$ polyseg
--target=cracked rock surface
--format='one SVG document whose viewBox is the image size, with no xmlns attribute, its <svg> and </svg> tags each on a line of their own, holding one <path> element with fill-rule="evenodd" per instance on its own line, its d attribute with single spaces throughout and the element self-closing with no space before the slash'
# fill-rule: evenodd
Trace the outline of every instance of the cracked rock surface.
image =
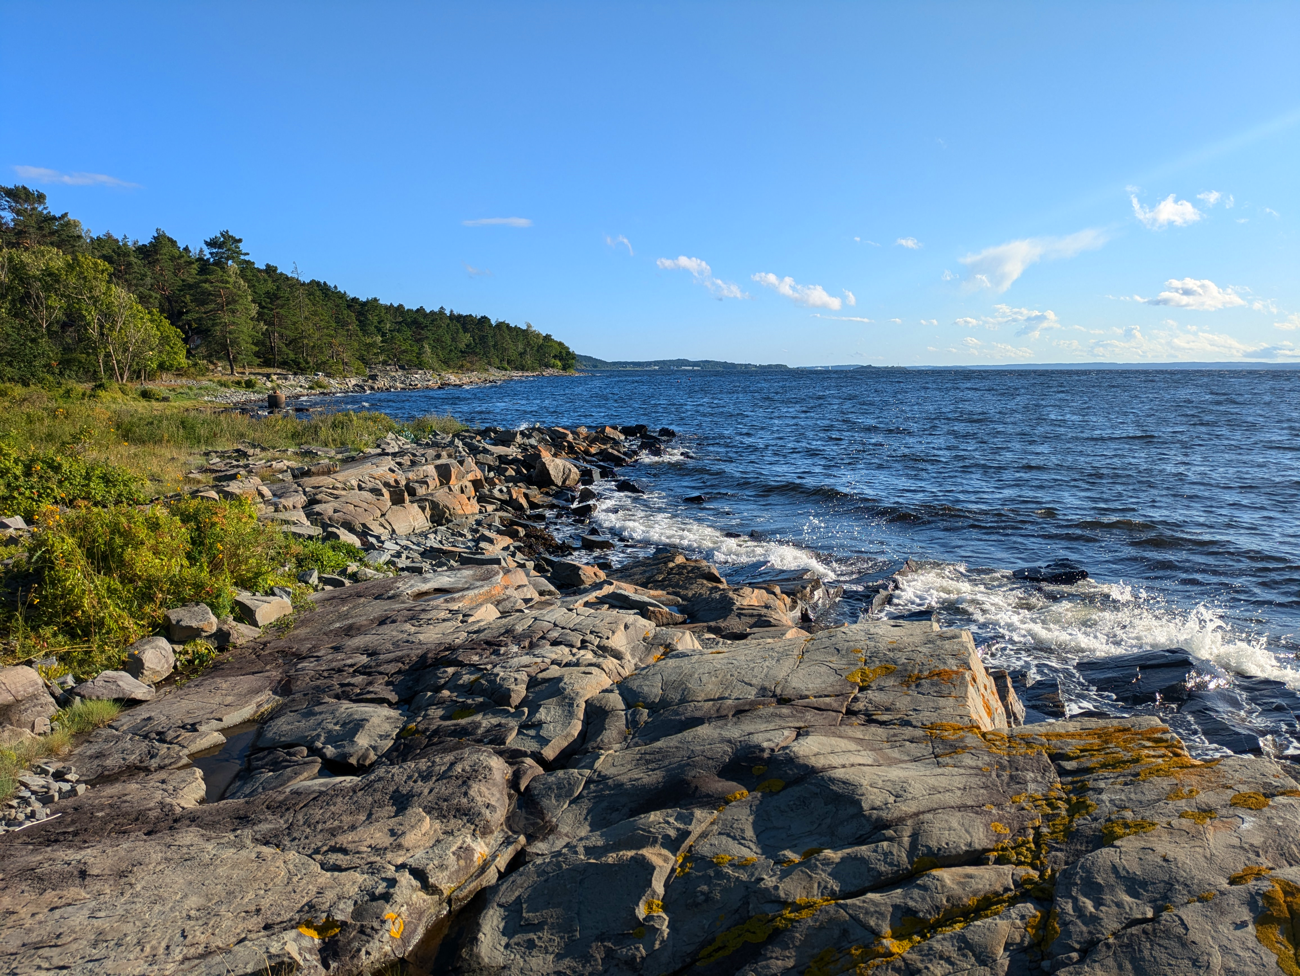
<svg viewBox="0 0 1300 976">
<path fill-rule="evenodd" d="M 212 670 L 129 711 L 82 742 L 69 759 L 93 789 L 59 802 L 61 816 L 0 838 L 0 973 L 369 975 L 402 958 L 411 974 L 954 974 L 1271 973 L 1295 971 L 1300 900 L 1300 788 L 1288 764 L 1246 756 L 1199 763 L 1158 719 L 1083 719 L 1018 726 L 1016 693 L 985 671 L 969 635 L 923 622 L 881 620 L 809 633 L 787 626 L 793 604 L 779 589 L 729 588 L 712 567 L 662 554 L 594 588 L 566 597 L 523 568 L 475 564 L 322 591 L 290 632 L 231 649 Z M 715 628 L 663 627 L 623 604 L 650 601 L 741 621 L 745 640 L 727 640 Z M 257 729 L 230 785 L 217 790 L 201 758 L 226 732 Z"/>
</svg>

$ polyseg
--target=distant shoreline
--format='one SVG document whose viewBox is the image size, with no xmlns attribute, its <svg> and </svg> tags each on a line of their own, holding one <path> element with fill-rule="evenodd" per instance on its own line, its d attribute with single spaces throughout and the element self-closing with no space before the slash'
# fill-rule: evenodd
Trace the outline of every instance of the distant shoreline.
<svg viewBox="0 0 1300 976">
<path fill-rule="evenodd" d="M 1038 370 L 1069 371 L 1120 370 L 1300 370 L 1300 362 L 1251 362 L 1247 361 L 1215 362 L 1117 363 L 1111 362 L 986 364 L 910 365 L 877 366 L 872 364 L 813 366 L 790 366 L 782 364 L 751 364 L 704 360 L 700 361 L 680 360 L 606 362 L 594 360 L 601 365 L 589 365 L 592 357 L 580 357 L 574 372 L 588 374 L 651 371 L 692 372 L 784 371 L 789 372 L 850 372 L 862 370 L 990 371 L 1003 370 L 1032 371 Z"/>
</svg>

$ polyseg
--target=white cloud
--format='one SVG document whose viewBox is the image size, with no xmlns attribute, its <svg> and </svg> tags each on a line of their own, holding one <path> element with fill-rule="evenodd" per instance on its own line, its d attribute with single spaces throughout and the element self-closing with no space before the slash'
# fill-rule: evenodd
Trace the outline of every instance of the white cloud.
<svg viewBox="0 0 1300 976">
<path fill-rule="evenodd" d="M 1201 219 L 1203 215 L 1188 200 L 1176 201 L 1173 193 L 1150 210 L 1142 206 L 1135 195 L 1130 197 L 1137 219 L 1150 229 L 1159 230 L 1171 224 L 1178 227 L 1187 226 Z"/>
<path fill-rule="evenodd" d="M 842 289 L 845 296 L 845 304 L 852 306 L 856 306 L 856 297 L 849 289 Z"/>
<path fill-rule="evenodd" d="M 808 307 L 821 308 L 837 311 L 841 309 L 843 302 L 840 298 L 829 295 L 820 285 L 799 285 L 790 277 L 778 278 L 775 274 L 764 272 L 752 274 L 751 279 L 764 286 L 774 289 L 780 294 L 791 299 L 797 303 Z"/>
<path fill-rule="evenodd" d="M 978 347 L 983 344 L 976 338 L 972 336 L 968 336 L 963 339 L 964 343 L 971 347 Z"/>
<path fill-rule="evenodd" d="M 1267 207 L 1262 208 L 1264 213 L 1270 214 L 1276 218 L 1280 220 L 1280 214 L 1274 210 Z"/>
<path fill-rule="evenodd" d="M 1237 223 L 1242 224 L 1249 222 L 1249 218 L 1239 218 L 1235 220 Z"/>
<path fill-rule="evenodd" d="M 16 165 L 12 168 L 19 178 L 38 183 L 54 183 L 78 186 L 100 185 L 121 188 L 139 188 L 139 184 L 129 182 L 104 174 L 80 172 L 66 173 L 42 167 Z"/>
<path fill-rule="evenodd" d="M 1250 345 L 1228 335 L 1202 331 L 1192 327 L 1178 327 L 1171 322 L 1170 328 L 1144 333 L 1138 325 L 1127 329 L 1120 338 L 1091 342 L 1091 354 L 1099 358 L 1125 360 L 1141 359 L 1166 361 L 1171 360 L 1196 361 L 1248 358 L 1257 359 L 1270 359 L 1295 355 L 1287 346 Z"/>
<path fill-rule="evenodd" d="M 606 244 L 611 247 L 615 247 L 619 244 L 624 244 L 627 248 L 630 256 L 635 256 L 632 247 L 629 241 L 625 236 L 621 234 L 612 238 L 606 234 L 605 240 Z"/>
<path fill-rule="evenodd" d="M 683 256 L 674 259 L 658 258 L 655 265 L 665 270 L 685 270 L 691 273 L 696 282 L 703 285 L 720 300 L 724 298 L 734 298 L 741 299 L 750 297 L 735 284 L 713 277 L 710 266 L 701 259 Z"/>
<path fill-rule="evenodd" d="M 1084 251 L 1100 248 L 1107 240 L 1103 231 L 1088 229 L 1062 238 L 1032 238 L 1008 242 L 958 259 L 973 271 L 968 288 L 989 288 L 1001 294 L 1031 265 L 1040 261 L 1072 257 Z"/>
<path fill-rule="evenodd" d="M 835 316 L 823 315 L 820 313 L 813 313 L 813 316 L 822 319 L 841 321 L 848 321 L 869 324 L 873 324 L 875 321 L 865 317 L 847 316 Z"/>
<path fill-rule="evenodd" d="M 493 274 L 490 269 L 485 269 L 476 268 L 467 263 L 463 263 L 467 272 L 471 277 L 490 276 Z"/>
<path fill-rule="evenodd" d="M 919 249 L 923 247 L 923 244 L 913 237 L 907 237 L 903 238 L 898 238 L 895 242 L 896 246 L 901 246 L 908 249 Z"/>
<path fill-rule="evenodd" d="M 1225 208 L 1229 209 L 1233 208 L 1235 204 L 1235 200 L 1233 195 L 1229 194 L 1226 199 L 1225 204 Z"/>
<path fill-rule="evenodd" d="M 895 324 L 902 324 L 902 318 L 892 318 L 888 321 Z"/>
<path fill-rule="evenodd" d="M 1135 300 L 1151 305 L 1170 306 L 1205 311 L 1210 311 L 1230 307 L 1243 306 L 1247 303 L 1230 288 L 1220 289 L 1212 281 L 1189 278 L 1182 279 L 1170 279 L 1165 283 L 1168 290 L 1162 292 L 1154 298 L 1144 299 L 1139 296 L 1134 296 Z"/>
<path fill-rule="evenodd" d="M 468 227 L 481 226 L 492 226 L 496 225 L 523 228 L 532 226 L 532 219 L 517 217 L 494 217 L 492 218 L 481 218 L 461 221 L 463 225 Z"/>
<path fill-rule="evenodd" d="M 1294 331 L 1300 329 L 1300 313 L 1292 313 L 1288 318 L 1283 321 L 1274 323 L 1275 328 L 1288 331 Z"/>
<path fill-rule="evenodd" d="M 1208 207 L 1213 207 L 1223 195 L 1218 191 L 1207 191 L 1197 194 L 1197 199 L 1204 201 Z"/>
<path fill-rule="evenodd" d="M 921 324 L 929 326 L 937 326 L 938 324 L 937 319 L 920 319 Z"/>
<path fill-rule="evenodd" d="M 1013 324 L 1018 326 L 1016 335 L 1037 339 L 1043 330 L 1061 329 L 1062 325 L 1056 315 L 1052 310 L 1041 311 L 1022 308 L 1014 308 L 1004 304 L 994 305 L 995 314 L 978 318 L 967 317 L 956 319 L 954 324 L 964 328 L 983 327 L 990 330 L 998 330 L 1002 325 Z"/>
<path fill-rule="evenodd" d="M 946 269 L 945 269 L 941 276 L 941 280 L 948 281 L 954 280 L 959 276 Z"/>
<path fill-rule="evenodd" d="M 1265 299 L 1257 299 L 1251 302 L 1251 306 L 1252 310 L 1266 313 L 1267 314 L 1274 315 L 1278 313 L 1277 305 L 1273 300 Z"/>
<path fill-rule="evenodd" d="M 1034 354 L 1033 350 L 1022 347 L 1016 347 L 1002 343 L 986 343 L 972 336 L 967 336 L 962 339 L 968 353 L 980 357 L 998 359 L 1023 359 L 1032 358 Z"/>
</svg>

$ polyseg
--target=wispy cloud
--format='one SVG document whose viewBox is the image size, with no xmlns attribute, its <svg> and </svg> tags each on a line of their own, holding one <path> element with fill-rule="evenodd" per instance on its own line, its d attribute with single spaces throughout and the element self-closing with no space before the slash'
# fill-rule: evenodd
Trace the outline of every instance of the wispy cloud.
<svg viewBox="0 0 1300 976">
<path fill-rule="evenodd" d="M 1201 200 L 1205 203 L 1207 207 L 1212 207 L 1221 199 L 1222 195 L 1219 191 L 1208 191 L 1197 194 L 1197 199 Z"/>
<path fill-rule="evenodd" d="M 612 238 L 606 234 L 605 240 L 606 244 L 611 247 L 615 247 L 620 244 L 626 246 L 630 256 L 634 256 L 633 248 L 629 240 L 622 234 Z"/>
<path fill-rule="evenodd" d="M 856 306 L 856 297 L 853 292 L 847 289 L 843 289 L 844 298 L 845 304 L 852 306 Z"/>
<path fill-rule="evenodd" d="M 994 305 L 994 315 L 977 318 L 966 317 L 955 320 L 954 324 L 965 328 L 982 327 L 994 331 L 1005 325 L 1017 325 L 1016 335 L 1037 339 L 1044 330 L 1061 329 L 1061 322 L 1052 310 L 1041 311 L 1022 308 L 1014 308 L 1005 304 Z"/>
<path fill-rule="evenodd" d="M 937 319 L 921 319 L 920 321 L 922 325 L 933 326 L 939 325 Z"/>
<path fill-rule="evenodd" d="M 855 322 L 869 324 L 873 324 L 874 320 L 865 317 L 847 316 L 836 316 L 824 315 L 820 313 L 813 313 L 813 316 L 820 319 Z"/>
<path fill-rule="evenodd" d="M 1280 219 L 1280 214 L 1276 211 L 1268 207 L 1265 207 L 1261 209 L 1264 213 L 1269 214 L 1273 216 L 1278 219 Z"/>
<path fill-rule="evenodd" d="M 1165 283 L 1166 289 L 1153 298 L 1145 299 L 1135 295 L 1135 300 L 1151 305 L 1176 307 L 1204 311 L 1211 311 L 1230 307 L 1243 306 L 1247 303 L 1230 288 L 1221 289 L 1209 280 L 1189 279 L 1170 279 Z"/>
<path fill-rule="evenodd" d="M 104 174 L 80 172 L 64 172 L 41 167 L 14 165 L 13 170 L 20 178 L 37 183 L 52 183 L 77 186 L 90 186 L 94 185 L 121 188 L 139 188 L 139 184 L 126 181 Z"/>
<path fill-rule="evenodd" d="M 1143 208 L 1136 195 L 1131 195 L 1131 200 L 1135 215 L 1139 221 L 1151 230 L 1160 230 L 1171 224 L 1180 227 L 1187 226 L 1201 219 L 1203 215 L 1188 201 L 1175 201 L 1175 194 L 1171 194 L 1166 199 L 1160 202 L 1153 208 Z"/>
<path fill-rule="evenodd" d="M 1275 327 L 1281 330 L 1290 331 L 1294 331 L 1300 329 L 1300 313 L 1293 313 L 1284 320 L 1279 322 L 1274 323 Z"/>
<path fill-rule="evenodd" d="M 1007 344 L 992 342 L 986 343 L 972 336 L 968 336 L 961 339 L 968 353 L 981 358 L 1008 359 L 1023 359 L 1032 358 L 1034 354 L 1033 350 L 1023 347 L 1015 347 Z"/>
<path fill-rule="evenodd" d="M 923 244 L 913 237 L 896 238 L 895 245 L 914 250 L 923 248 Z"/>
<path fill-rule="evenodd" d="M 1090 345 L 1090 353 L 1097 358 L 1125 361 L 1142 360 L 1172 361 L 1176 360 L 1199 361 L 1249 358 L 1270 360 L 1295 358 L 1299 353 L 1287 343 L 1272 345 L 1266 343 L 1250 344 L 1226 334 L 1203 331 L 1193 326 L 1179 326 L 1172 321 L 1164 323 L 1166 328 L 1144 332 L 1138 325 L 1125 330 L 1118 339 L 1094 340 Z"/>
<path fill-rule="evenodd" d="M 958 259 L 973 272 L 966 286 L 971 289 L 988 288 L 1000 294 L 1022 275 L 1029 266 L 1043 260 L 1052 260 L 1072 257 L 1084 251 L 1098 249 L 1106 243 L 1107 236 L 1101 230 L 1087 229 L 1065 237 L 1053 238 L 1031 238 L 1007 242 Z"/>
<path fill-rule="evenodd" d="M 702 259 L 682 255 L 675 259 L 659 258 L 655 264 L 662 270 L 686 270 L 693 276 L 696 282 L 703 285 L 720 300 L 724 298 L 734 298 L 741 299 L 750 297 L 734 283 L 724 281 L 713 276 L 710 266 Z"/>
<path fill-rule="evenodd" d="M 959 276 L 946 269 L 945 269 L 941 276 L 941 280 L 946 281 L 956 280 Z"/>
<path fill-rule="evenodd" d="M 477 268 L 467 263 L 462 263 L 470 277 L 492 276 L 493 274 L 490 269 L 482 268 L 484 269 Z"/>
<path fill-rule="evenodd" d="M 519 217 L 492 217 L 466 220 L 462 221 L 463 225 L 468 227 L 483 226 L 505 226 L 519 228 L 531 227 L 534 223 L 531 219 Z"/>
<path fill-rule="evenodd" d="M 808 307 L 821 308 L 837 311 L 841 309 L 843 302 L 840 298 L 830 295 L 819 285 L 799 285 L 790 277 L 778 278 L 775 274 L 764 272 L 752 274 L 751 279 L 766 287 L 772 288 L 780 294 L 791 299 L 797 303 Z"/>
</svg>

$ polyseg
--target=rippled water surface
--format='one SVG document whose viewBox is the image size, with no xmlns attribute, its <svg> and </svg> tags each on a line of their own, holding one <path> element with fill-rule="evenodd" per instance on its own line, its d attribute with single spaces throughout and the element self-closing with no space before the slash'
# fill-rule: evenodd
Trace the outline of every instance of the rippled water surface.
<svg viewBox="0 0 1300 976">
<path fill-rule="evenodd" d="M 1184 647 L 1230 683 L 1233 674 L 1273 678 L 1300 689 L 1300 512 L 1300 370 L 930 371 L 866 369 L 853 371 L 633 372 L 517 381 L 490 387 L 331 398 L 331 406 L 358 407 L 364 402 L 398 416 L 447 411 L 470 425 L 644 424 L 678 430 L 677 449 L 628 470 L 648 495 L 606 495 L 596 521 L 605 530 L 642 544 L 682 546 L 730 565 L 765 561 L 784 567 L 808 566 L 846 586 L 841 616 L 856 617 L 864 602 L 863 582 L 909 558 L 926 561 L 894 601 L 898 609 L 938 609 L 944 623 L 972 627 L 988 660 L 1027 668 L 1148 648 Z M 1038 587 L 1011 579 L 1013 569 L 1064 557 L 1089 569 L 1091 579 L 1071 587 Z"/>
</svg>

